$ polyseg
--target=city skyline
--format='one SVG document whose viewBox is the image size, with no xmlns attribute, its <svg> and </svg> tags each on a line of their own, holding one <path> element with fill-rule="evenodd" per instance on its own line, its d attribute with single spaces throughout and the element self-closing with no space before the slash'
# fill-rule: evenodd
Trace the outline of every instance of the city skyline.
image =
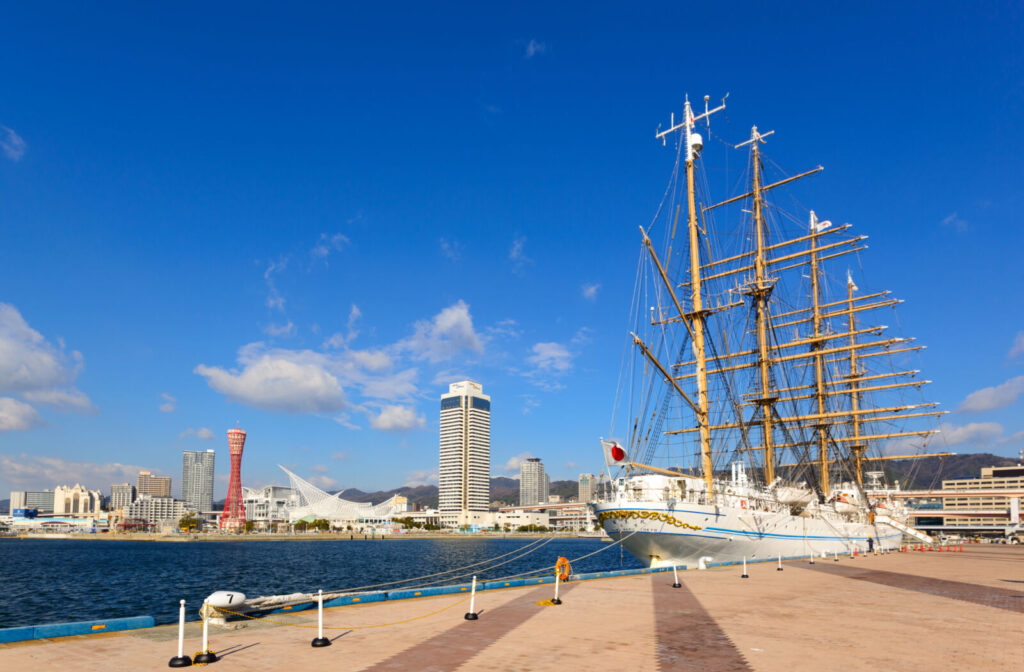
<svg viewBox="0 0 1024 672">
<path fill-rule="evenodd" d="M 0 258 L 0 493 L 81 484 L 107 492 L 112 484 L 134 483 L 140 469 L 176 478 L 183 450 L 222 450 L 223 432 L 239 423 L 251 432 L 242 485 L 279 483 L 279 462 L 321 488 L 379 490 L 438 481 L 436 400 L 451 382 L 472 377 L 502 401 L 491 418 L 491 476 L 517 476 L 523 459 L 540 456 L 555 481 L 601 471 L 600 436 L 609 436 L 639 244 L 637 226 L 651 222 L 675 157 L 652 137 L 684 100 L 730 95 L 728 112 L 705 136 L 712 190 L 731 190 L 747 158 L 725 146 L 745 139 L 752 124 L 774 131 L 765 155 L 792 174 L 823 163 L 825 170 L 793 190 L 793 201 L 869 236 L 870 250 L 851 269 L 865 291 L 888 289 L 905 301 L 891 324 L 926 347 L 919 366 L 946 415 L 933 449 L 1015 456 L 1024 443 L 1024 324 L 1012 309 L 1022 302 L 1017 261 L 1024 235 L 1015 224 L 1022 197 L 1014 148 L 1022 143 L 1020 61 L 1009 26 L 1019 25 L 1018 9 L 975 11 L 954 5 L 889 7 L 881 23 L 876 8 L 773 8 L 757 26 L 739 24 L 729 8 L 475 10 L 453 18 L 411 5 L 398 18 L 371 7 L 276 9 L 241 17 L 225 8 L 203 8 L 201 24 L 142 6 L 116 16 L 72 6 L 54 16 L 28 5 L 11 7 L 6 18 L 19 27 L 1 44 L 0 159 L 0 218 L 6 234 Z M 213 498 L 223 500 L 229 469 L 223 452 Z M 960 30 L 954 42 L 933 39 L 952 24 Z M 269 45 L 259 37 L 268 25 L 280 39 Z M 679 23 L 695 26 L 681 47 Z M 752 49 L 767 60 L 751 68 Z"/>
</svg>

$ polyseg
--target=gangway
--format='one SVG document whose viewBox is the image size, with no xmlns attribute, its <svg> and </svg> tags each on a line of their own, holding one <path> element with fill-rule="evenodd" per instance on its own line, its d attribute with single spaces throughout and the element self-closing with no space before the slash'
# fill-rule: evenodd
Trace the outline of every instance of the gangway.
<svg viewBox="0 0 1024 672">
<path fill-rule="evenodd" d="M 919 530 L 906 525 L 886 515 L 877 515 L 875 519 L 876 523 L 882 524 L 886 524 L 900 531 L 904 534 L 913 537 L 926 544 L 933 544 L 934 540 L 931 536 Z"/>
</svg>

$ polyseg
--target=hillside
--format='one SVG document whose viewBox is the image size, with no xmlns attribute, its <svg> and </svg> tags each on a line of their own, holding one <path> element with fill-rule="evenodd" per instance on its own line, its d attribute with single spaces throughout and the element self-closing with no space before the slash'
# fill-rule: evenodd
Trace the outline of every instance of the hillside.
<svg viewBox="0 0 1024 672">
<path fill-rule="evenodd" d="M 411 504 L 426 507 L 436 508 L 438 501 L 438 487 L 431 485 L 412 487 L 402 487 L 384 491 L 367 492 L 353 488 L 341 491 L 342 498 L 352 501 L 378 503 L 396 495 L 406 496 Z M 491 501 L 511 505 L 518 505 L 519 491 L 519 480 L 503 477 L 493 477 L 491 481 Z M 578 496 L 578 482 L 570 480 L 551 482 L 550 493 L 559 495 L 564 499 Z"/>
</svg>

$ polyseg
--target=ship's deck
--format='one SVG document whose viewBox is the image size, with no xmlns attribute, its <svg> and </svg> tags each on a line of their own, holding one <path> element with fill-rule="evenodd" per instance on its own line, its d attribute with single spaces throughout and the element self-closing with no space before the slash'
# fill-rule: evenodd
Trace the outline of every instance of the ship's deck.
<svg viewBox="0 0 1024 672">
<path fill-rule="evenodd" d="M 965 545 L 962 553 L 917 552 L 851 559 L 786 562 L 781 573 L 773 563 L 749 565 L 750 579 L 741 579 L 738 566 L 681 573 L 681 589 L 673 589 L 671 572 L 564 584 L 560 607 L 536 604 L 551 597 L 551 586 L 482 592 L 477 597 L 478 621 L 465 621 L 463 595 L 378 603 L 325 610 L 325 625 L 344 628 L 325 632 L 334 644 L 326 649 L 309 647 L 316 630 L 256 621 L 236 630 L 211 629 L 211 648 L 224 657 L 214 665 L 217 670 L 341 669 L 354 671 L 507 670 L 744 670 L 789 672 L 825 670 L 1024 670 L 1024 547 Z M 0 670 L 164 670 L 176 650 L 177 626 L 0 645 Z M 187 624 L 186 653 L 200 650 L 200 624 Z M 282 623 L 315 625 L 315 611 L 273 618 Z M 398 622 L 448 607 L 433 616 L 386 627 L 350 630 L 345 627 Z"/>
</svg>

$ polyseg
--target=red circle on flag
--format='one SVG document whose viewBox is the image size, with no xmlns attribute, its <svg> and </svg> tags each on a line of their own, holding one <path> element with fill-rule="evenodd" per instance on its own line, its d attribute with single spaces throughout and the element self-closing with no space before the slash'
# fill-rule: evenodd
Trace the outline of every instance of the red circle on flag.
<svg viewBox="0 0 1024 672">
<path fill-rule="evenodd" d="M 613 445 L 611 449 L 611 455 L 614 461 L 618 462 L 624 460 L 626 456 L 625 451 L 621 447 L 617 445 Z"/>
</svg>

